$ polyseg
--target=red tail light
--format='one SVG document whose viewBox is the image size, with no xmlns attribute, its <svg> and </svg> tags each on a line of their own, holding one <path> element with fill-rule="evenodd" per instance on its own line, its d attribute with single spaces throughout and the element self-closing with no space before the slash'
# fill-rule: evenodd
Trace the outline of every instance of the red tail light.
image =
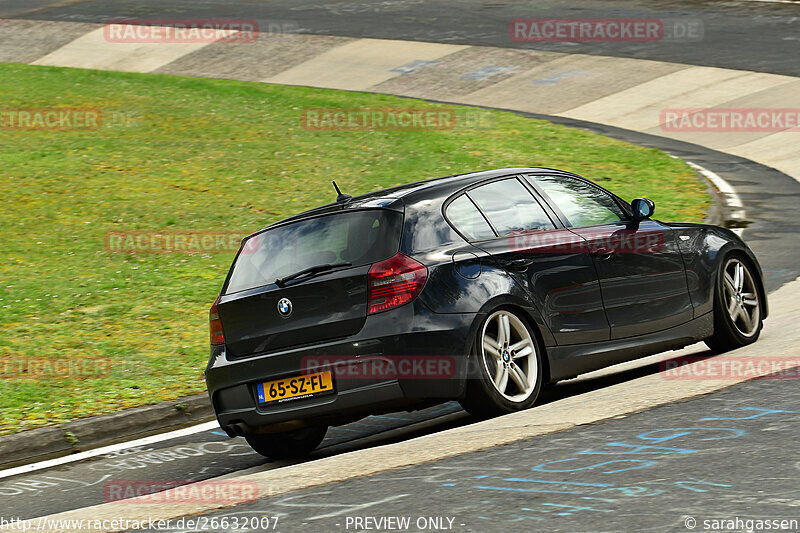
<svg viewBox="0 0 800 533">
<path fill-rule="evenodd" d="M 209 313 L 210 331 L 210 341 L 211 345 L 221 345 L 225 343 L 224 333 L 217 306 L 219 302 L 220 298 L 219 295 L 212 305 Z"/>
<path fill-rule="evenodd" d="M 381 262 L 373 264 L 369 272 L 369 314 L 380 313 L 403 305 L 413 300 L 421 291 L 427 279 L 428 273 L 426 266 L 403 254 L 399 253 L 393 257 Z"/>
</svg>

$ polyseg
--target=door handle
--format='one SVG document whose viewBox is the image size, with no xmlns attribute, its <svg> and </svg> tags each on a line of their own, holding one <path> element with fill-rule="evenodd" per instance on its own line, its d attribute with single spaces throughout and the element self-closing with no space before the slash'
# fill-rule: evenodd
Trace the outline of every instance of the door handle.
<svg viewBox="0 0 800 533">
<path fill-rule="evenodd" d="M 535 262 L 531 259 L 527 258 L 519 258 L 515 259 L 506 262 L 507 267 L 512 270 L 524 270 Z"/>
<path fill-rule="evenodd" d="M 596 248 L 593 252 L 593 254 L 597 260 L 607 260 L 611 258 L 614 254 L 614 250 L 609 248 L 605 248 L 601 247 L 602 248 Z"/>
</svg>

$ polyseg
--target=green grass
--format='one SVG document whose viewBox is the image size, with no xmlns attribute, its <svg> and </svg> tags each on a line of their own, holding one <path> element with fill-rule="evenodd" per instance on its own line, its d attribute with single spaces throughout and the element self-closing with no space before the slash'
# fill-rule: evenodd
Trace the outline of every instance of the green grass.
<svg viewBox="0 0 800 533">
<path fill-rule="evenodd" d="M 597 135 L 501 112 L 477 111 L 479 126 L 440 131 L 307 131 L 300 126 L 301 110 L 311 107 L 442 107 L 435 104 L 386 96 L 240 82 L 0 64 L 0 93 L 4 109 L 83 106 L 101 108 L 106 118 L 117 112 L 128 120 L 107 122 L 99 131 L 0 131 L 0 190 L 2 194 L 0 268 L 0 366 L 31 358 L 92 360 L 99 357 L 113 361 L 109 373 L 95 372 L 82 378 L 71 375 L 0 375 L 0 434 L 174 398 L 204 391 L 203 371 L 207 358 L 207 309 L 219 290 L 233 254 L 118 254 L 104 250 L 106 232 L 140 230 L 253 231 L 286 216 L 333 200 L 332 178 L 350 195 L 445 174 L 502 167 L 537 165 L 561 168 L 583 174 L 628 199 L 642 195 L 655 199 L 660 219 L 702 220 L 709 201 L 704 186 L 686 165 L 655 150 L 637 147 Z"/>
</svg>

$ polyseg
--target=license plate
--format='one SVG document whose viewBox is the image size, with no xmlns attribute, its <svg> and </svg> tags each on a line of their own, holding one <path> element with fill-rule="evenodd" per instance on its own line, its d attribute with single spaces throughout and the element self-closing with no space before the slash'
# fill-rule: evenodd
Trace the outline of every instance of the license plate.
<svg viewBox="0 0 800 533">
<path fill-rule="evenodd" d="M 257 386 L 259 404 L 267 404 L 307 398 L 326 394 L 334 392 L 332 374 L 329 370 L 318 373 L 303 375 L 260 383 Z"/>
</svg>

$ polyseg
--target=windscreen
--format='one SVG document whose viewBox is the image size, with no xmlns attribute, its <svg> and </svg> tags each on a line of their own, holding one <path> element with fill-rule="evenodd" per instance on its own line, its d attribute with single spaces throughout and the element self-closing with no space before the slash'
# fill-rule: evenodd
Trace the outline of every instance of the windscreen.
<svg viewBox="0 0 800 533">
<path fill-rule="evenodd" d="M 403 214 L 381 208 L 361 211 L 343 212 L 303 220 L 265 231 L 252 237 L 256 242 L 248 241 L 235 262 L 225 294 L 229 294 L 275 283 L 276 279 L 296 273 L 308 268 L 326 264 L 350 263 L 354 266 L 360 266 L 384 260 L 396 254 L 399 248 Z"/>
</svg>

